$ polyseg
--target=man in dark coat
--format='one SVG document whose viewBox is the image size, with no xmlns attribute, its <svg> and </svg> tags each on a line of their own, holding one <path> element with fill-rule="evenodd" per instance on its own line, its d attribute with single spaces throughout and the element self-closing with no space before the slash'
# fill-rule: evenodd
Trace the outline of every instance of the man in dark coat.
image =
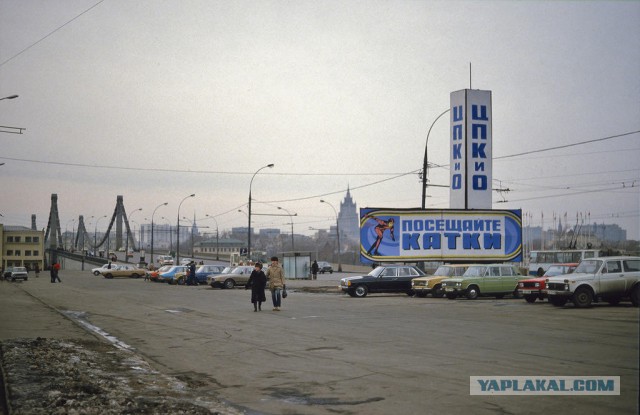
<svg viewBox="0 0 640 415">
<path fill-rule="evenodd" d="M 261 311 L 261 306 L 262 302 L 266 301 L 265 290 L 266 285 L 267 281 L 267 277 L 262 270 L 262 263 L 256 263 L 254 268 L 245 287 L 246 289 L 250 288 L 252 293 L 251 297 L 251 301 L 254 306 L 254 312 Z"/>
</svg>

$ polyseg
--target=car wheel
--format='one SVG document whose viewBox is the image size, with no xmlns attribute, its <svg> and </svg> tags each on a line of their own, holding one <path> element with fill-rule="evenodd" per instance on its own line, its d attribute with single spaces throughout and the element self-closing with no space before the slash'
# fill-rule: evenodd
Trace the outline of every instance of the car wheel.
<svg viewBox="0 0 640 415">
<path fill-rule="evenodd" d="M 226 279 L 224 283 L 224 288 L 229 289 L 230 289 L 234 288 L 235 284 L 235 281 L 232 279 Z"/>
<path fill-rule="evenodd" d="M 416 296 L 420 298 L 424 298 L 428 295 L 425 292 L 421 291 L 417 292 L 416 291 Z"/>
<path fill-rule="evenodd" d="M 96 276 L 99 276 L 100 274 L 100 272 L 98 271 L 96 271 L 92 273 Z"/>
<path fill-rule="evenodd" d="M 537 295 L 525 295 L 525 300 L 529 303 L 535 303 L 537 299 Z"/>
<path fill-rule="evenodd" d="M 360 285 L 356 287 L 354 291 L 355 296 L 359 298 L 364 298 L 368 294 L 368 290 L 366 286 L 362 285 Z"/>
<path fill-rule="evenodd" d="M 523 297 L 523 295 L 517 290 L 519 289 L 515 289 L 513 292 L 513 297 L 517 299 L 522 299 Z"/>
<path fill-rule="evenodd" d="M 557 296 L 551 295 L 548 299 L 551 304 L 557 307 L 562 307 L 566 304 L 567 300 L 567 298 L 562 296 Z"/>
<path fill-rule="evenodd" d="M 446 296 L 449 300 L 453 300 L 457 298 L 457 295 L 453 293 L 447 293 Z"/>
<path fill-rule="evenodd" d="M 593 295 L 590 289 L 586 287 L 579 287 L 573 294 L 572 300 L 575 306 L 581 308 L 585 308 L 590 306 L 593 300 Z"/>
<path fill-rule="evenodd" d="M 113 275 L 111 274 L 105 274 L 105 278 L 110 279 L 114 278 L 113 277 Z"/>
<path fill-rule="evenodd" d="M 471 286 L 467 288 L 466 298 L 470 300 L 474 300 L 478 298 L 480 292 L 477 286 Z"/>
<path fill-rule="evenodd" d="M 134 273 L 133 275 L 132 273 L 132 278 L 140 278 L 140 275 Z"/>
<path fill-rule="evenodd" d="M 436 284 L 438 285 L 435 285 L 432 291 L 432 297 L 435 298 L 441 298 L 444 296 L 444 292 L 442 288 L 441 284 Z"/>
<path fill-rule="evenodd" d="M 332 274 L 333 272 L 333 270 L 330 270 L 329 273 Z"/>
<path fill-rule="evenodd" d="M 636 285 L 631 291 L 631 295 L 630 296 L 633 306 L 638 307 L 639 305 L 640 289 L 640 285 Z"/>
</svg>

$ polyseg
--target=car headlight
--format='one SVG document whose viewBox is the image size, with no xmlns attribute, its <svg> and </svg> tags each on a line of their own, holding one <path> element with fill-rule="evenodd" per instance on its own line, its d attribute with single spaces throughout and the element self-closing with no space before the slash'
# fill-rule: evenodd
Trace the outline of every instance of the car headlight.
<svg viewBox="0 0 640 415">
<path fill-rule="evenodd" d="M 457 282 L 456 285 L 457 287 L 461 287 L 462 285 L 462 283 L 461 282 Z"/>
<path fill-rule="evenodd" d="M 565 284 L 564 289 L 567 291 L 569 291 L 569 285 L 567 284 Z"/>
<path fill-rule="evenodd" d="M 540 283 L 538 282 L 536 282 L 534 286 L 537 288 L 539 288 L 540 287 Z"/>
<path fill-rule="evenodd" d="M 524 287 L 524 283 L 520 282 L 519 281 L 518 285 L 521 289 L 522 288 Z"/>
</svg>

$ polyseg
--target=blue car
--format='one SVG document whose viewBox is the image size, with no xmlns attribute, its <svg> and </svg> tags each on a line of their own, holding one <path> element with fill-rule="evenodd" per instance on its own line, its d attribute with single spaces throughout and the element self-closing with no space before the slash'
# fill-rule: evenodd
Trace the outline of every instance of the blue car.
<svg viewBox="0 0 640 415">
<path fill-rule="evenodd" d="M 175 277 L 177 273 L 186 273 L 188 266 L 172 266 L 169 270 L 163 273 L 159 274 L 158 281 L 162 282 L 166 282 L 173 285 L 178 284 L 179 280 Z"/>
<path fill-rule="evenodd" d="M 197 279 L 199 284 L 207 284 L 207 276 L 220 274 L 224 270 L 225 266 L 221 265 L 201 265 L 196 271 L 195 275 Z"/>
</svg>

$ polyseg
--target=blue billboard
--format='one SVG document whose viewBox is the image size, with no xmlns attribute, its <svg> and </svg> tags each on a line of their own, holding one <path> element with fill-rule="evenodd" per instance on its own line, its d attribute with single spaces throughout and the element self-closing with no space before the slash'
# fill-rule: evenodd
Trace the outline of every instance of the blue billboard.
<svg viewBox="0 0 640 415">
<path fill-rule="evenodd" d="M 360 212 L 360 254 L 362 263 L 379 262 L 405 262 L 428 261 L 459 262 L 522 262 L 522 227 L 521 210 L 478 210 L 362 208 Z"/>
</svg>

